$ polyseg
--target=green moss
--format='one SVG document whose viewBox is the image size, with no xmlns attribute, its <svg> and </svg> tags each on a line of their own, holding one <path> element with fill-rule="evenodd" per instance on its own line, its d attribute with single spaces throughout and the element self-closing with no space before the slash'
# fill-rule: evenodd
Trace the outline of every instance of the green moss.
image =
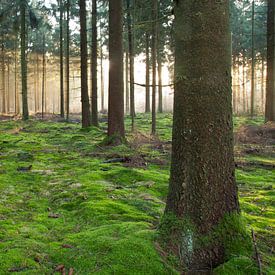
<svg viewBox="0 0 275 275">
<path fill-rule="evenodd" d="M 126 136 L 129 142 L 115 147 L 104 147 L 100 145 L 105 137 L 104 131 L 98 128 L 92 128 L 84 132 L 78 123 L 66 123 L 32 120 L 28 122 L 16 121 L 0 122 L 0 274 L 9 274 L 9 270 L 16 270 L 21 274 L 53 274 L 57 265 L 64 264 L 67 271 L 71 266 L 77 274 L 177 274 L 170 265 L 176 267 L 177 263 L 173 255 L 168 255 L 168 265 L 155 248 L 156 233 L 155 229 L 163 212 L 167 191 L 169 175 L 170 147 L 172 124 L 172 114 L 159 114 L 157 128 L 159 139 L 164 142 L 164 150 L 158 148 L 150 140 L 151 114 L 138 114 L 136 120 L 136 128 L 149 139 L 142 144 L 131 146 L 136 136 L 132 133 Z M 240 196 L 242 211 L 247 223 L 255 230 L 258 245 L 262 258 L 264 272 L 271 275 L 274 270 L 274 256 L 270 253 L 274 236 L 274 185 L 275 179 L 273 170 L 253 166 L 250 170 L 238 169 L 237 176 L 240 187 Z M 217 270 L 221 270 L 220 274 L 239 274 L 253 274 L 254 263 L 249 267 L 250 256 L 240 256 L 238 243 L 230 248 L 238 253 L 230 258 L 228 262 Z M 131 156 L 146 156 L 147 167 L 125 167 L 119 163 L 103 163 L 108 158 Z M 266 154 L 254 155 L 244 156 L 245 161 L 273 164 L 272 157 Z M 32 165 L 31 171 L 19 172 L 17 167 L 25 167 Z M 239 125 L 249 123 L 246 118 L 235 118 Z M 167 164 L 150 164 L 153 159 L 158 159 Z M 130 119 L 126 117 L 126 129 L 131 130 Z M 167 222 L 167 228 L 171 227 L 173 220 Z"/>
</svg>

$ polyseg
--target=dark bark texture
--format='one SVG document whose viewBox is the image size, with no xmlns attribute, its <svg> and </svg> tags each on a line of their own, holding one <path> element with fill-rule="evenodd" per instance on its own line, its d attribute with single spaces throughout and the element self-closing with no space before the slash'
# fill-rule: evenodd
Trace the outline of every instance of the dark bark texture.
<svg viewBox="0 0 275 275">
<path fill-rule="evenodd" d="M 90 107 L 89 101 L 88 86 L 88 75 L 87 68 L 88 70 L 87 59 L 88 56 L 87 51 L 87 35 L 86 14 L 86 0 L 79 0 L 80 12 L 80 28 L 81 50 L 81 91 L 82 113 L 82 127 L 85 128 L 91 126 Z"/>
<path fill-rule="evenodd" d="M 121 143 L 125 136 L 124 121 L 124 98 L 123 75 L 123 56 L 122 33 L 123 28 L 122 21 L 122 0 L 113 0 L 109 2 L 109 59 L 110 63 L 109 76 L 109 95 L 108 118 L 108 136 L 113 137 L 114 143 Z"/>
<path fill-rule="evenodd" d="M 175 241 L 181 260 L 190 271 L 208 270 L 224 262 L 224 242 L 209 242 L 205 247 L 200 247 L 196 242 L 200 237 L 211 233 L 214 227 L 222 221 L 226 214 L 239 212 L 239 207 L 234 172 L 232 111 L 230 38 L 229 23 L 229 1 L 189 1 L 179 0 L 175 8 L 175 37 L 176 41 L 174 118 L 171 175 L 166 211 L 166 215 L 170 213 L 181 219 L 190 221 L 196 230 L 187 231 L 185 236 L 181 235 Z"/>
<path fill-rule="evenodd" d="M 266 95 L 265 118 L 266 121 L 275 121 L 275 86 L 274 81 L 275 81 L 274 77 L 275 59 L 275 19 L 275 4 L 273 0 L 268 0 L 268 7 L 267 30 L 267 80 Z"/>
</svg>

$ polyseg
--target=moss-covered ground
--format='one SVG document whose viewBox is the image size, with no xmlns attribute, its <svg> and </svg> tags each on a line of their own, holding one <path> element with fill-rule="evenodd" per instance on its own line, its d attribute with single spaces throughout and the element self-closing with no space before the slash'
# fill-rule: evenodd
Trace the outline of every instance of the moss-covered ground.
<svg viewBox="0 0 275 275">
<path fill-rule="evenodd" d="M 92 128 L 88 131 L 82 131 L 79 123 L 71 123 L 31 120 L 27 122 L 17 121 L 0 121 L 0 274 L 60 274 L 60 270 L 66 269 L 67 274 L 154 274 L 177 274 L 161 256 L 155 243 L 156 229 L 163 211 L 168 184 L 172 121 L 171 113 L 158 116 L 158 139 L 150 139 L 150 117 L 146 115 L 138 115 L 136 121 L 137 133 L 128 135 L 129 144 L 112 148 L 104 146 L 102 142 L 105 137 L 106 123 L 102 122 L 100 129 Z M 259 154 L 258 150 L 249 154 L 241 153 L 248 145 L 238 144 L 236 148 L 237 160 L 247 164 L 237 168 L 237 177 L 243 214 L 248 224 L 247 231 L 254 229 L 265 274 L 275 274 L 274 247 L 275 196 L 274 192 L 275 170 L 269 168 L 275 165 L 274 153 L 267 152 Z M 240 259 L 237 254 L 235 258 L 216 271 L 220 274 L 252 274 L 251 259 Z M 263 123 L 261 118 L 251 121 L 245 118 L 235 118 L 236 129 L 245 124 L 255 123 L 259 125 Z M 126 119 L 126 126 L 130 130 L 130 120 Z"/>
</svg>

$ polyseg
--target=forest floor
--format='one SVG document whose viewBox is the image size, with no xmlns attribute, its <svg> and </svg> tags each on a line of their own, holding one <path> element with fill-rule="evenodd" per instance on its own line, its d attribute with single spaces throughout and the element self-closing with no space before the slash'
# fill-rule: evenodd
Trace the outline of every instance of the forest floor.
<svg viewBox="0 0 275 275">
<path fill-rule="evenodd" d="M 0 274 L 82 274 L 177 274 L 161 257 L 155 241 L 156 229 L 163 211 L 168 187 L 172 121 L 171 114 L 158 115 L 158 138 L 150 138 L 150 115 L 138 115 L 136 120 L 138 132 L 128 135 L 128 144 L 112 148 L 103 145 L 107 125 L 103 118 L 100 128 L 91 128 L 89 132 L 82 130 L 79 123 L 66 123 L 53 120 L 42 121 L 35 119 L 25 122 L 18 120 L 5 120 L 0 123 Z M 255 232 L 256 240 L 265 274 L 275 274 L 275 259 L 274 255 L 275 237 L 275 125 L 264 125 L 261 117 L 252 120 L 242 117 L 234 119 L 235 129 L 235 148 L 237 175 L 242 212 L 247 224 L 247 229 L 250 235 L 252 227 Z M 217 270 L 217 274 L 258 274 L 255 270 L 256 261 L 237 256 Z M 126 126 L 130 130 L 130 119 L 126 118 Z"/>
</svg>

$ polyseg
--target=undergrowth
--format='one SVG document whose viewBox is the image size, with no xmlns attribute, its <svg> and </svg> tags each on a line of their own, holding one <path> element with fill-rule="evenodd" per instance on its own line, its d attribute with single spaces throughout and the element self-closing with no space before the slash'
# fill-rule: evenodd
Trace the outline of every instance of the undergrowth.
<svg viewBox="0 0 275 275">
<path fill-rule="evenodd" d="M 138 115 L 136 121 L 137 133 L 127 135 L 129 143 L 114 147 L 102 145 L 105 135 L 106 124 L 102 123 L 101 128 L 92 128 L 88 131 L 82 131 L 80 124 L 32 120 L 27 122 L 17 121 L 0 122 L 0 274 L 8 274 L 14 272 L 21 274 L 59 274 L 58 267 L 64 265 L 68 273 L 70 267 L 77 274 L 177 274 L 160 255 L 155 246 L 156 229 L 163 211 L 168 187 L 172 121 L 172 114 L 163 114 L 158 116 L 158 138 L 150 138 L 150 115 Z M 275 271 L 273 250 L 274 242 L 274 193 L 275 171 L 263 167 L 252 166 L 248 169 L 237 169 L 237 176 L 240 192 L 240 197 L 243 214 L 250 227 L 255 231 L 265 273 L 270 274 Z M 217 270 L 218 274 L 245 274 L 252 262 L 248 257 L 235 257 Z M 266 162 L 275 164 L 273 159 L 267 156 L 248 155 L 241 158 L 250 163 L 256 157 L 258 162 Z M 237 128 L 244 123 L 250 123 L 245 119 L 239 118 L 234 121 Z M 126 127 L 130 130 L 130 119 L 126 118 Z"/>
</svg>

